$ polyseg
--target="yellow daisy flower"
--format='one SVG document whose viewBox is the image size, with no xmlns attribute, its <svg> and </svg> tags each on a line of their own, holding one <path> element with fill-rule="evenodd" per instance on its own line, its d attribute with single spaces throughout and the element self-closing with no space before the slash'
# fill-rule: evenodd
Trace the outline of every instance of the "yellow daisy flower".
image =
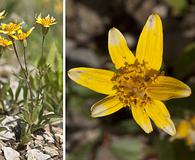
<svg viewBox="0 0 195 160">
<path fill-rule="evenodd" d="M 46 16 L 48 17 L 42 18 L 40 13 L 38 17 L 35 17 L 36 21 L 36 23 L 42 25 L 44 27 L 48 28 L 52 25 L 56 24 L 56 21 L 54 17 L 50 17 L 50 15 Z"/>
<path fill-rule="evenodd" d="M 1 24 L 0 29 L 0 33 L 6 34 L 11 36 L 12 35 L 16 33 L 20 28 L 21 30 L 21 25 L 24 23 L 18 23 L 18 24 L 11 22 L 7 24 L 3 23 Z"/>
<path fill-rule="evenodd" d="M 6 16 L 7 14 L 4 9 L 1 13 L 0 11 L 0 19 L 4 19 Z"/>
<path fill-rule="evenodd" d="M 16 40 L 24 41 L 22 40 L 24 40 L 31 34 L 35 27 L 32 27 L 31 29 L 26 32 L 24 32 L 20 29 L 18 30 L 16 35 L 12 35 L 12 37 Z"/>
<path fill-rule="evenodd" d="M 0 35 L 0 46 L 4 47 L 5 48 L 11 45 L 12 45 L 12 41 L 6 39 L 1 37 Z"/>
<path fill-rule="evenodd" d="M 177 129 L 177 133 L 174 138 L 179 139 L 185 139 L 188 146 L 191 146 L 195 144 L 195 116 L 194 116 L 190 119 L 183 120 L 178 124 Z"/>
<path fill-rule="evenodd" d="M 147 133 L 149 133 L 153 131 L 150 119 L 161 129 L 173 136 L 176 132 L 174 124 L 171 119 L 169 112 L 162 101 L 168 100 L 174 98 L 188 97 L 191 93 L 191 89 L 184 83 L 172 77 L 165 76 L 159 71 L 162 63 L 163 49 L 163 36 L 162 23 L 160 17 L 156 14 L 152 14 L 148 19 L 143 29 L 139 39 L 136 51 L 136 57 L 129 49 L 125 39 L 119 30 L 115 28 L 110 29 L 108 36 L 108 47 L 111 58 L 117 71 L 116 72 L 100 69 L 87 68 L 81 67 L 72 69 L 68 71 L 68 75 L 72 80 L 81 85 L 100 93 L 108 95 L 108 96 L 96 103 L 91 108 L 91 113 L 92 117 L 102 117 L 113 113 L 126 106 L 130 108 L 133 116 L 138 125 Z"/>
</svg>

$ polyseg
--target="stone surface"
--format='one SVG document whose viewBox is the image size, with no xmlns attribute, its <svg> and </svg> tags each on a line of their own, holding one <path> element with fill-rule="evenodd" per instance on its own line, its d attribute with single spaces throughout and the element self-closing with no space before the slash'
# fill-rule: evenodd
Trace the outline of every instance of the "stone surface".
<svg viewBox="0 0 195 160">
<path fill-rule="evenodd" d="M 13 140 L 15 139 L 15 135 L 13 131 L 11 130 L 17 125 L 16 118 L 15 118 L 12 116 L 7 116 L 1 121 L 0 126 L 0 127 L 5 129 L 5 130 L 0 131 L 0 139 L 3 140 L 8 140 L 13 139 Z"/>
<path fill-rule="evenodd" d="M 4 155 L 5 159 L 8 160 L 20 160 L 20 157 L 19 159 L 20 155 L 16 150 L 15 150 L 10 147 L 4 147 L 2 148 Z"/>
<path fill-rule="evenodd" d="M 54 139 L 52 134 L 48 132 L 46 132 L 43 134 L 44 140 L 48 143 L 54 143 Z"/>
<path fill-rule="evenodd" d="M 51 156 L 47 154 L 45 154 L 39 150 L 37 149 L 29 149 L 27 152 L 27 160 L 49 160 L 47 159 L 51 158 Z"/>
<path fill-rule="evenodd" d="M 54 147 L 45 146 L 43 149 L 44 152 L 48 154 L 52 157 L 59 155 L 58 150 L 57 152 L 58 148 Z"/>
</svg>

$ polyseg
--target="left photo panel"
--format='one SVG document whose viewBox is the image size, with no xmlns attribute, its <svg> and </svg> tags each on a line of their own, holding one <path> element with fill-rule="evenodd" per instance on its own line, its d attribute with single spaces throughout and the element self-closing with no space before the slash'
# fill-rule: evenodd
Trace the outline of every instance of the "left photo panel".
<svg viewBox="0 0 195 160">
<path fill-rule="evenodd" d="M 1 0 L 0 3 L 0 151 L 0 159 L 5 160 L 18 160 L 23 159 L 32 160 L 63 159 L 63 0 L 8 0 Z"/>
</svg>

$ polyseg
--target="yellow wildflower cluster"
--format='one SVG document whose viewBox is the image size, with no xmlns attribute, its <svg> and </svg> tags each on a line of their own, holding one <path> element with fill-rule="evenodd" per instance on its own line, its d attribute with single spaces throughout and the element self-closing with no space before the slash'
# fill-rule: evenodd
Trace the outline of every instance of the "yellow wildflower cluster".
<svg viewBox="0 0 195 160">
<path fill-rule="evenodd" d="M 8 36 L 9 40 L 1 37 L 0 40 L 0 46 L 6 47 L 10 45 L 11 45 L 13 40 L 17 40 L 21 41 L 26 42 L 26 40 L 30 35 L 34 29 L 35 27 L 30 28 L 27 32 L 24 32 L 22 28 L 22 24 L 24 23 L 16 23 L 11 22 L 7 23 L 1 23 L 0 28 L 0 33 L 1 33 Z M 51 25 L 56 24 L 55 18 L 48 15 L 48 16 L 44 18 L 41 17 L 41 13 L 38 17 L 35 17 L 36 23 L 42 25 L 44 27 L 49 28 Z M 3 12 L 0 12 L 0 19 L 4 19 L 7 14 L 5 11 L 1 11 Z"/>
<path fill-rule="evenodd" d="M 177 134 L 173 137 L 176 139 L 184 139 L 186 140 L 186 144 L 190 146 L 195 145 L 195 116 L 192 117 L 181 121 L 180 121 L 177 127 Z"/>
<path fill-rule="evenodd" d="M 23 32 L 22 29 L 17 30 L 17 34 L 16 35 L 12 35 L 13 38 L 17 40 L 23 40 L 27 38 L 31 33 L 35 27 L 32 27 L 31 29 L 26 32 Z"/>
<path fill-rule="evenodd" d="M 28 30 L 25 34 L 22 30 L 22 24 L 24 23 L 18 23 L 11 22 L 7 23 L 1 23 L 0 28 L 0 33 L 1 33 L 8 36 L 9 40 L 4 38 L 1 38 L 2 43 L 0 43 L 1 46 L 6 47 L 9 45 L 11 45 L 13 40 L 16 39 L 14 40 L 19 40 L 21 41 L 26 40 L 26 39 L 31 33 L 34 28 L 33 26 L 29 31 Z M 2 11 L 0 14 L 0 18 L 3 17 L 4 19 L 5 15 L 5 11 Z M 8 45 L 5 45 L 6 44 Z"/>
<path fill-rule="evenodd" d="M 161 129 L 171 135 L 175 135 L 176 131 L 174 124 L 168 111 L 163 101 L 175 98 L 180 98 L 189 96 L 191 93 L 191 89 L 184 83 L 174 78 L 168 76 L 164 76 L 160 70 L 162 64 L 163 50 L 163 32 L 161 18 L 156 14 L 152 14 L 148 19 L 143 29 L 139 39 L 135 56 L 129 49 L 125 39 L 120 31 L 115 28 L 110 29 L 108 36 L 108 47 L 111 58 L 117 71 L 116 72 L 100 69 L 88 68 L 80 67 L 69 70 L 68 74 L 71 79 L 77 83 L 88 88 L 100 93 L 107 95 L 105 98 L 94 104 L 91 108 L 91 113 L 92 117 L 100 117 L 109 115 L 127 106 L 132 112 L 133 117 L 139 126 L 147 133 L 149 133 L 153 131 L 151 120 Z"/>
</svg>

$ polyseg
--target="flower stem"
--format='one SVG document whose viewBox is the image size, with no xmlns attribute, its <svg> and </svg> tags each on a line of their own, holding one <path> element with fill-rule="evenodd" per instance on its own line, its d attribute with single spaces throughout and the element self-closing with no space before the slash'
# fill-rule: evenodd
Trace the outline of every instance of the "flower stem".
<svg viewBox="0 0 195 160">
<path fill-rule="evenodd" d="M 26 52 L 26 48 L 23 44 L 23 50 L 24 60 L 26 72 L 26 73 L 28 77 L 28 72 L 27 61 Z"/>
<path fill-rule="evenodd" d="M 28 77 L 26 73 L 24 68 L 23 67 L 19 58 L 18 52 L 17 51 L 16 46 L 14 41 L 12 41 L 13 46 L 14 50 L 16 56 L 22 71 L 24 75 L 26 80 L 28 80 Z"/>
<path fill-rule="evenodd" d="M 30 93 L 31 100 L 33 98 L 32 91 L 31 87 L 28 80 L 29 78 L 28 79 L 28 74 L 23 67 L 21 61 L 20 61 L 18 53 L 16 47 L 14 40 L 12 40 L 12 43 L 14 50 L 16 56 L 19 64 L 23 73 L 25 77 L 26 83 L 29 89 Z"/>
<path fill-rule="evenodd" d="M 41 63 L 43 60 L 44 48 L 45 35 L 43 35 L 42 40 L 42 44 L 41 57 Z"/>
</svg>

